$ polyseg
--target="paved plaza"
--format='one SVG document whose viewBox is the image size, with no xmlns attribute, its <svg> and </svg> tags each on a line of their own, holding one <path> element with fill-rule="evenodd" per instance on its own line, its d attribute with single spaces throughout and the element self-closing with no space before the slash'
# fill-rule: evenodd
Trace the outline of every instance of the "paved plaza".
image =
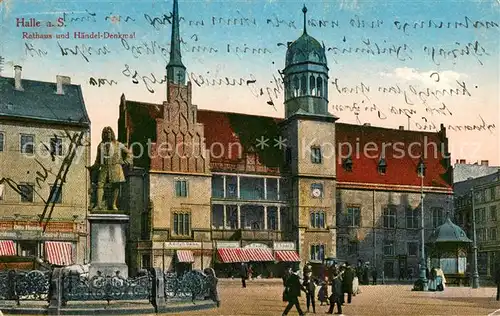
<svg viewBox="0 0 500 316">
<path fill-rule="evenodd" d="M 345 316 L 410 315 L 500 315 L 500 303 L 495 300 L 496 290 L 492 287 L 476 289 L 453 287 L 448 288 L 443 292 L 411 292 L 411 285 L 379 285 L 375 286 L 361 286 L 362 293 L 353 298 L 352 304 L 344 304 L 343 311 Z M 179 313 L 181 315 L 281 315 L 286 303 L 281 301 L 282 283 L 278 280 L 255 280 L 249 281 L 246 288 L 242 288 L 238 280 L 226 280 L 220 279 L 220 295 L 222 306 L 218 309 Z M 317 304 L 316 314 L 325 314 L 328 308 Z M 305 311 L 305 295 L 301 296 L 301 306 Z M 293 308 L 289 315 L 299 315 Z M 307 315 L 312 315 L 312 311 Z"/>
</svg>

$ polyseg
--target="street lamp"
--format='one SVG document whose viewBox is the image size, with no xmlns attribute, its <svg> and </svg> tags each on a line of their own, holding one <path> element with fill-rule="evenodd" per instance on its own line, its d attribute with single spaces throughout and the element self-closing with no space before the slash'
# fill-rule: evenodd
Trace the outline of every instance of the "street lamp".
<svg viewBox="0 0 500 316">
<path fill-rule="evenodd" d="M 471 192 L 472 215 L 473 233 L 473 237 L 474 265 L 474 269 L 472 277 L 472 288 L 476 289 L 479 288 L 479 276 L 477 267 L 478 265 L 477 261 L 478 257 L 477 250 L 478 250 L 477 246 L 476 227 L 474 204 L 474 190 L 472 187 Z"/>
<path fill-rule="evenodd" d="M 425 250 L 425 242 L 424 219 L 424 198 L 423 187 L 425 172 L 426 167 L 422 158 L 421 158 L 418 165 L 418 174 L 421 179 L 421 240 L 420 263 L 420 270 L 419 279 L 422 285 L 422 291 L 428 291 L 428 281 L 426 277 L 426 273 Z"/>
</svg>

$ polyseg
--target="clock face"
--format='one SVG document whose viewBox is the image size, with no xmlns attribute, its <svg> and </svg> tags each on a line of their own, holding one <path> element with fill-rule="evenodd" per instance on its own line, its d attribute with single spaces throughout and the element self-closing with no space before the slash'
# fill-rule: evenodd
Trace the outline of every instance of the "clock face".
<svg viewBox="0 0 500 316">
<path fill-rule="evenodd" d="M 321 190 L 319 188 L 315 188 L 314 190 L 313 188 L 312 195 L 315 197 L 320 197 L 321 195 Z"/>
</svg>

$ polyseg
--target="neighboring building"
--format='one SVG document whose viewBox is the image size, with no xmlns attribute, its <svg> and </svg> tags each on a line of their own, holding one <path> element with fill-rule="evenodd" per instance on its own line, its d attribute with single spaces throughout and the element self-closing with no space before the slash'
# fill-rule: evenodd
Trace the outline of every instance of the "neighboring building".
<svg viewBox="0 0 500 316">
<path fill-rule="evenodd" d="M 384 269 L 386 277 L 396 277 L 401 269 L 418 269 L 421 190 L 425 195 L 424 203 L 426 235 L 445 221 L 447 211 L 452 211 L 451 196 L 452 171 L 447 153 L 448 143 L 444 127 L 437 134 L 335 123 L 338 118 L 328 113 L 328 70 L 324 47 L 304 30 L 302 36 L 288 46 L 284 71 L 285 99 L 285 119 L 202 110 L 191 103 L 191 83 L 185 83 L 185 70 L 180 57 L 177 1 L 174 1 L 171 53 L 167 71 L 167 101 L 162 104 L 152 104 L 120 99 L 119 140 L 129 144 L 139 144 L 151 150 L 140 155 L 140 146 L 133 145 L 136 169 L 129 175 L 128 188 L 130 217 L 129 266 L 133 269 L 143 267 L 185 268 L 183 262 L 194 263 L 194 269 L 214 265 L 219 272 L 227 275 L 240 261 L 252 261 L 257 274 L 279 273 L 285 262 L 320 261 L 327 257 L 347 258 L 353 263 L 357 260 L 369 261 Z M 417 167 L 422 158 L 426 168 L 423 180 L 418 176 Z M 357 151 L 349 155 L 345 151 L 348 143 Z M 422 150 L 429 145 L 432 150 L 426 154 Z M 401 156 L 401 147 L 408 153 Z"/>
<path fill-rule="evenodd" d="M 56 264 L 82 263 L 86 260 L 87 246 L 87 236 L 86 223 L 89 176 L 86 168 L 89 164 L 90 122 L 85 106 L 80 85 L 71 84 L 69 77 L 57 76 L 57 83 L 21 79 L 21 66 L 15 66 L 15 78 L 0 77 L 0 250 L 0 255 L 38 256 Z M 76 155 L 71 159 L 72 151 Z"/>
<path fill-rule="evenodd" d="M 475 220 L 475 226 L 478 250 L 478 271 L 480 275 L 493 276 L 495 261 L 500 258 L 500 237 L 497 236 L 500 229 L 500 221 L 498 218 L 500 214 L 500 168 L 496 173 L 456 183 L 454 185 L 456 216 L 457 220 L 464 229 L 470 239 L 474 241 L 474 234 L 473 217 Z M 472 248 L 469 257 L 471 261 L 473 255 Z M 471 199 L 474 194 L 474 200 Z M 474 210 L 474 217 L 472 212 Z"/>
<path fill-rule="evenodd" d="M 468 180 L 472 178 L 476 178 L 485 176 L 496 173 L 499 168 L 500 167 L 490 166 L 488 160 L 482 160 L 478 162 L 472 164 L 466 162 L 466 160 L 461 159 L 456 161 L 453 170 L 453 179 L 455 183 L 462 182 Z"/>
</svg>

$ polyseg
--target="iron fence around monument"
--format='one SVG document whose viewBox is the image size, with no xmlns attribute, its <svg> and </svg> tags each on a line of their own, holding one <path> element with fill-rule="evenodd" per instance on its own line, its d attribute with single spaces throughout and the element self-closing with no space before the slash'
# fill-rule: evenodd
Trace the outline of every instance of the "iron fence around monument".
<svg viewBox="0 0 500 316">
<path fill-rule="evenodd" d="M 187 301 L 206 300 L 210 295 L 210 281 L 207 275 L 200 271 L 194 270 L 181 275 L 171 272 L 164 272 L 164 282 L 165 296 L 167 301 Z"/>
<path fill-rule="evenodd" d="M 48 300 L 50 283 L 52 271 L 29 270 L 30 271 L 18 270 L 10 270 L 6 271 L 0 271 L 0 300 L 16 300 L 17 302 L 31 300 L 39 300 L 44 301 Z"/>
<path fill-rule="evenodd" d="M 153 277 L 150 272 L 145 272 L 144 274 L 134 278 L 125 278 L 117 274 L 112 276 L 99 274 L 89 278 L 84 275 L 76 273 L 70 273 L 62 276 L 62 299 L 64 302 L 73 301 L 95 301 L 104 300 L 108 301 L 125 300 L 152 300 Z"/>
</svg>

